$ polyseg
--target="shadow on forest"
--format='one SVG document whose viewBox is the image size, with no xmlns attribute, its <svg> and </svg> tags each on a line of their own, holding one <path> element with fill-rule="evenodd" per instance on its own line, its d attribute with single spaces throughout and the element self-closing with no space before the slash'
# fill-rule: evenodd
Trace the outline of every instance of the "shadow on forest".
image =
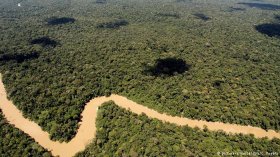
<svg viewBox="0 0 280 157">
<path fill-rule="evenodd" d="M 241 11 L 245 11 L 247 9 L 243 8 L 239 8 L 233 7 L 229 7 L 228 10 L 228 12 L 232 12 Z"/>
<path fill-rule="evenodd" d="M 271 24 L 262 24 L 255 26 L 255 29 L 259 32 L 263 34 L 265 34 L 269 36 L 270 37 L 275 37 L 280 38 L 280 24 L 273 23 Z"/>
<path fill-rule="evenodd" d="M 179 3 L 188 2 L 193 2 L 195 0 L 176 0 L 175 2 Z"/>
<path fill-rule="evenodd" d="M 184 60 L 175 58 L 167 58 L 163 59 L 160 59 L 156 60 L 156 64 L 153 66 L 145 66 L 145 68 L 144 73 L 149 75 L 158 76 L 172 76 L 176 74 L 179 74 L 184 73 L 184 72 L 189 70 L 191 66 L 191 65 L 186 64 L 186 63 Z"/>
<path fill-rule="evenodd" d="M 58 42 L 52 39 L 49 39 L 51 38 L 44 36 L 46 37 L 42 37 L 34 39 L 29 42 L 32 44 L 38 44 L 44 47 L 50 46 L 51 47 L 56 47 L 58 44 Z"/>
<path fill-rule="evenodd" d="M 265 10 L 279 10 L 280 8 L 280 6 L 278 5 L 269 4 L 261 3 L 248 3 L 243 2 L 239 3 L 236 4 L 238 4 L 247 5 L 245 6 L 253 7 Z"/>
<path fill-rule="evenodd" d="M 35 59 L 39 57 L 39 53 L 37 52 L 31 52 L 33 53 L 25 54 L 21 53 L 17 54 L 6 54 L 0 55 L 0 61 L 5 61 L 3 62 L 11 61 L 13 60 L 18 62 L 19 63 L 20 63 L 26 60 L 30 60 Z"/>
<path fill-rule="evenodd" d="M 100 4 L 104 4 L 108 2 L 105 0 L 96 0 L 97 1 L 94 3 Z"/>
<path fill-rule="evenodd" d="M 74 18 L 64 17 L 59 18 L 55 17 L 52 17 L 46 20 L 49 26 L 50 25 L 58 25 L 62 24 L 71 23 L 75 22 L 75 19 Z"/>
<path fill-rule="evenodd" d="M 119 27 L 128 25 L 130 23 L 128 21 L 121 19 L 123 20 L 118 20 L 110 22 L 102 23 L 98 25 L 97 24 L 97 28 L 107 28 L 112 29 L 119 28 Z"/>
<path fill-rule="evenodd" d="M 157 16 L 166 17 L 179 18 L 180 18 L 180 15 L 177 13 L 158 13 L 156 14 Z"/>
<path fill-rule="evenodd" d="M 200 19 L 204 21 L 207 21 L 211 19 L 211 18 L 205 15 L 205 14 L 200 13 L 196 13 L 192 15 L 196 16 L 195 17 Z"/>
<path fill-rule="evenodd" d="M 275 15 L 274 17 L 275 19 L 280 21 L 280 15 Z"/>
<path fill-rule="evenodd" d="M 215 88 L 219 88 L 223 85 L 221 84 L 225 82 L 221 80 L 217 80 L 213 82 L 212 86 Z"/>
</svg>

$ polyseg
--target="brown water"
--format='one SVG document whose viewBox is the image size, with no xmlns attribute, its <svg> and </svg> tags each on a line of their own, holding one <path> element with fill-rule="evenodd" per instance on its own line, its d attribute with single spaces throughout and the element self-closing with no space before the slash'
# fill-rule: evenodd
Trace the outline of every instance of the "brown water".
<svg viewBox="0 0 280 157">
<path fill-rule="evenodd" d="M 280 138 L 280 134 L 272 130 L 266 131 L 262 129 L 257 127 L 247 126 L 217 122 L 210 122 L 199 120 L 194 120 L 186 118 L 169 116 L 165 114 L 158 113 L 157 111 L 150 109 L 142 105 L 136 103 L 122 96 L 116 95 L 114 94 L 109 97 L 98 97 L 93 99 L 87 103 L 84 110 L 81 115 L 82 117 L 79 128 L 77 131 L 77 133 L 73 139 L 67 143 L 63 142 L 63 143 L 53 141 L 49 139 L 49 133 L 42 130 L 41 127 L 34 122 L 24 118 L 22 114 L 11 101 L 7 99 L 7 94 L 2 81 L 2 77 L 0 73 L 0 107 L 8 122 L 24 132 L 30 136 L 43 147 L 51 152 L 54 156 L 69 157 L 74 156 L 78 152 L 84 150 L 87 144 L 89 144 L 96 134 L 96 128 L 95 124 L 96 120 L 98 107 L 102 105 L 103 103 L 111 100 L 115 102 L 118 106 L 126 109 L 130 109 L 130 111 L 139 114 L 144 113 L 151 118 L 155 118 L 161 120 L 165 122 L 173 123 L 181 126 L 186 125 L 193 128 L 196 127 L 203 129 L 206 125 L 210 131 L 216 131 L 221 130 L 230 134 L 236 134 L 240 133 L 245 134 L 253 134 L 256 138 L 268 137 L 269 139 L 276 138 Z"/>
</svg>

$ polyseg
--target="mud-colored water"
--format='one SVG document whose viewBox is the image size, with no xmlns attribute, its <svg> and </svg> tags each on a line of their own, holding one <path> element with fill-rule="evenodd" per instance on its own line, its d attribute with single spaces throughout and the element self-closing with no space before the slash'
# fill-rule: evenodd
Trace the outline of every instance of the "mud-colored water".
<svg viewBox="0 0 280 157">
<path fill-rule="evenodd" d="M 113 94 L 109 97 L 98 97 L 93 99 L 87 103 L 82 113 L 82 117 L 79 128 L 77 131 L 77 133 L 73 139 L 67 143 L 63 142 L 63 143 L 53 141 L 49 139 L 49 133 L 42 130 L 41 127 L 34 122 L 28 119 L 24 118 L 20 110 L 18 110 L 12 101 L 8 100 L 6 91 L 3 83 L 1 73 L 0 76 L 0 107 L 4 115 L 8 122 L 24 132 L 30 136 L 43 147 L 51 152 L 54 156 L 69 157 L 74 156 L 77 152 L 85 150 L 86 145 L 90 143 L 92 139 L 96 137 L 96 128 L 95 124 L 96 120 L 98 107 L 104 103 L 112 100 L 120 107 L 127 109 L 134 113 L 138 114 L 145 113 L 148 117 L 157 119 L 161 120 L 165 122 L 173 123 L 181 126 L 186 125 L 193 128 L 196 127 L 203 129 L 205 125 L 209 130 L 214 131 L 220 130 L 230 134 L 230 133 L 235 134 L 241 133 L 244 134 L 253 134 L 257 138 L 268 137 L 269 139 L 276 138 L 280 138 L 280 134 L 272 130 L 267 131 L 257 127 L 247 126 L 217 122 L 210 122 L 199 120 L 194 120 L 182 117 L 175 117 L 164 114 L 159 113 L 142 105 L 136 103 L 122 96 L 117 95 Z"/>
</svg>

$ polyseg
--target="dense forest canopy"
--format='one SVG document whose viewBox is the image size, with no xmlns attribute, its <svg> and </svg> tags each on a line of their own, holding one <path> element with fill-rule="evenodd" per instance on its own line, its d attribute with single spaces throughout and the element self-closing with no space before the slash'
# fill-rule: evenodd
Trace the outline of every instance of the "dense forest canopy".
<svg viewBox="0 0 280 157">
<path fill-rule="evenodd" d="M 10 156 L 22 156 L 24 157 L 31 156 L 51 157 L 51 154 L 45 150 L 38 144 L 34 142 L 34 140 L 29 137 L 23 132 L 15 128 L 11 124 L 10 126 L 6 120 L 5 120 L 1 110 L 0 111 L 0 138 L 0 155 L 1 157 Z"/>
<path fill-rule="evenodd" d="M 266 0 L 259 2 L 248 0 L 162 0 L 158 1 L 146 0 L 96 0 L 60 0 L 21 1 L 20 8 L 14 1 L 6 0 L 0 0 L 0 68 L 9 96 L 25 116 L 33 120 L 51 134 L 53 140 L 68 141 L 75 135 L 81 112 L 86 102 L 95 97 L 114 93 L 126 96 L 131 99 L 158 111 L 190 118 L 257 126 L 266 129 L 280 130 L 280 110 L 279 106 L 280 94 L 280 73 L 279 68 L 280 64 L 279 19 L 276 15 L 280 15 L 279 2 L 275 0 Z M 176 64 L 172 67 L 156 62 L 168 58 L 174 58 L 180 61 L 179 67 L 184 69 L 177 71 Z M 149 75 L 145 71 L 147 66 L 152 68 Z M 188 148 L 193 152 L 201 148 Z M 133 149 L 131 153 L 144 153 Z M 219 134 L 215 134 L 219 138 L 226 138 Z M 264 145 L 268 147 L 271 143 L 267 141 Z M 250 137 L 243 137 L 249 140 L 256 140 Z M 131 123 L 131 128 L 139 126 Z M 197 136 L 197 140 L 204 139 Z M 97 147 L 94 143 L 93 148 Z"/>
<path fill-rule="evenodd" d="M 267 11 L 266 15 L 262 14 L 264 10 L 253 8 L 245 12 L 229 13 L 222 10 L 234 6 L 239 7 L 245 6 L 232 1 L 220 4 L 224 9 L 218 9 L 215 2 L 204 3 L 198 1 L 182 3 L 172 2 L 161 2 L 113 1 L 104 5 L 89 2 L 79 3 L 72 1 L 66 1 L 62 4 L 52 1 L 42 1 L 31 3 L 23 3 L 21 9 L 9 2 L 2 6 L 2 37 L 1 52 L 8 54 L 20 54 L 24 51 L 29 54 L 31 50 L 41 53 L 39 58 L 20 62 L 1 62 L 1 70 L 11 98 L 25 114 L 35 120 L 48 131 L 53 130 L 54 138 L 67 140 L 72 137 L 84 104 L 93 97 L 100 95 L 115 93 L 125 95 L 146 105 L 157 110 L 175 115 L 182 115 L 192 118 L 243 124 L 248 124 L 265 128 L 279 129 L 278 101 L 279 95 L 279 79 L 278 60 L 279 44 L 278 39 L 267 37 L 254 28 L 254 24 L 260 25 L 272 22 L 277 11 Z M 192 66 L 188 72 L 165 78 L 157 77 L 143 73 L 143 64 L 153 64 L 156 59 L 169 57 L 181 59 Z M 47 49 L 36 44 L 29 44 L 30 39 L 39 39 L 45 36 L 60 42 L 61 46 L 51 49 Z M 98 29 L 99 24 L 110 24 L 122 19 L 131 23 L 119 29 Z M 50 26 L 44 21 L 53 17 L 60 18 L 74 18 L 76 22 Z M 192 7 L 197 5 L 203 10 L 203 14 L 213 18 L 206 23 L 202 20 L 198 20 L 191 16 L 199 11 Z M 157 12 L 179 12 L 180 18 L 158 17 Z M 212 87 L 216 80 L 225 82 L 218 88 Z M 170 4 L 162 6 L 157 3 Z M 61 125 L 64 129 L 55 128 Z M 241 17 L 242 23 L 237 23 Z M 27 97 L 21 93 L 28 93 Z M 268 19 L 263 22 L 259 19 Z M 52 116 L 52 120 L 47 119 Z"/>
<path fill-rule="evenodd" d="M 278 153 L 277 150 L 280 150 L 280 140 L 276 139 L 270 141 L 266 139 L 255 139 L 251 136 L 237 135 L 226 135 L 221 132 L 210 132 L 206 129 L 202 130 L 196 129 L 192 129 L 188 127 L 179 127 L 172 124 L 167 124 L 155 119 L 150 119 L 145 115 L 139 116 L 128 111 L 117 107 L 117 106 L 112 103 L 107 103 L 99 109 L 99 112 L 97 120 L 97 129 L 98 131 L 96 139 L 89 145 L 85 151 L 77 154 L 76 157 L 84 157 L 95 156 L 99 157 L 108 156 L 155 156 L 153 157 L 164 156 L 168 157 L 173 156 L 179 157 L 200 156 L 219 156 L 219 153 L 227 153 L 234 152 L 238 153 L 245 152 L 252 152 L 260 154 L 264 156 L 269 156 L 269 154 Z"/>
</svg>

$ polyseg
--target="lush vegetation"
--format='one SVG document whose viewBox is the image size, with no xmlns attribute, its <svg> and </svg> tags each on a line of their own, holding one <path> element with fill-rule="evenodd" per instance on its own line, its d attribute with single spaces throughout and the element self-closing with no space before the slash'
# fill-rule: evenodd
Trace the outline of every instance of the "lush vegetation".
<svg viewBox="0 0 280 157">
<path fill-rule="evenodd" d="M 140 156 L 147 156 L 151 157 L 164 156 L 168 157 L 173 156 L 181 157 L 198 156 L 219 156 L 218 153 L 235 152 L 235 153 L 244 152 L 253 152 L 261 154 L 260 156 L 269 156 L 268 153 L 274 153 L 280 150 L 280 140 L 255 139 L 251 136 L 235 135 L 226 135 L 221 132 L 211 132 L 206 129 L 202 130 L 196 129 L 192 129 L 188 127 L 179 127 L 172 124 L 167 124 L 155 119 L 150 119 L 144 115 L 139 116 L 116 106 L 112 103 L 108 103 L 99 109 L 97 124 L 97 138 L 93 140 L 92 144 L 88 146 L 86 150 L 76 155 L 78 157 L 85 157 L 94 156 L 98 157 L 111 156 L 135 157 Z"/>
<path fill-rule="evenodd" d="M 28 136 L 23 132 L 13 127 L 13 126 L 7 123 L 2 114 L 2 112 L 0 109 L 0 156 L 3 157 L 31 157 L 37 156 L 44 157 L 51 157 L 50 153 L 45 150 L 31 138 Z"/>
<path fill-rule="evenodd" d="M 142 0 L 114 0 L 100 1 L 84 0 L 83 2 L 63 0 L 22 1 L 20 8 L 14 1 L 2 0 L 0 4 L 0 59 L 0 71 L 4 76 L 4 80 L 9 96 L 25 116 L 35 121 L 51 134 L 51 138 L 56 140 L 69 141 L 75 134 L 84 104 L 94 97 L 116 93 L 161 112 L 165 112 L 172 115 L 180 115 L 190 118 L 257 126 L 262 128 L 279 130 L 280 126 L 279 90 L 280 84 L 280 42 L 277 36 L 261 32 L 257 29 L 258 25 L 275 23 L 275 16 L 280 14 L 276 0 L 269 0 L 270 5 L 263 7 L 249 5 L 240 0 L 213 0 L 209 1 L 199 0 L 193 1 L 187 0 L 161 1 Z M 175 67 L 160 63 L 169 58 L 176 58 L 180 63 L 176 69 L 177 62 L 171 62 Z M 204 15 L 211 18 L 207 22 L 198 18 L 193 14 Z M 216 138 L 223 138 L 230 144 L 228 137 L 218 133 Z M 229 11 L 233 8 L 245 8 L 240 11 Z M 192 151 L 203 149 L 202 145 L 191 150 Z M 181 63 L 185 64 L 185 68 L 180 71 Z M 265 142 L 265 147 L 270 145 L 274 142 Z M 51 46 L 54 41 L 60 45 Z M 256 139 L 245 136 L 251 140 Z M 190 130 L 195 133 L 199 131 Z M 164 137 L 162 142 L 168 138 Z"/>
</svg>

